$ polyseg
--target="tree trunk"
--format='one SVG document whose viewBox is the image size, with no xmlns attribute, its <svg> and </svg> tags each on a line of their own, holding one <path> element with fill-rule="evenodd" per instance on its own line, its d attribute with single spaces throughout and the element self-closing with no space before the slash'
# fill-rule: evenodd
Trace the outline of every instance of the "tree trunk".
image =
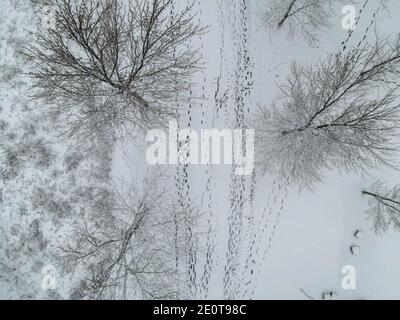
<svg viewBox="0 0 400 320">
<path fill-rule="evenodd" d="M 278 28 L 281 28 L 282 26 L 288 18 L 289 17 L 294 6 L 297 0 L 292 0 L 292 1 L 288 7 L 288 8 L 284 16 L 280 22 L 278 24 Z"/>
</svg>

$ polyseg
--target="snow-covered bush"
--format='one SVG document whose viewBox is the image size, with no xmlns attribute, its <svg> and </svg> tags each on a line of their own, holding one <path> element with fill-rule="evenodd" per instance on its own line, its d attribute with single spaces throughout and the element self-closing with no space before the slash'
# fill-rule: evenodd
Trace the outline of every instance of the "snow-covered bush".
<svg viewBox="0 0 400 320">
<path fill-rule="evenodd" d="M 71 215 L 73 211 L 72 207 L 68 200 L 69 199 L 63 199 L 61 196 L 57 195 L 54 189 L 47 190 L 43 188 L 38 187 L 33 190 L 31 198 L 32 205 L 35 210 L 45 210 L 50 213 L 55 214 L 59 219 Z"/>
<path fill-rule="evenodd" d="M 79 167 L 80 163 L 84 160 L 84 157 L 82 153 L 77 150 L 72 150 L 71 153 L 66 154 L 64 160 L 64 166 L 66 170 L 66 172 L 70 172 L 75 170 Z"/>
</svg>

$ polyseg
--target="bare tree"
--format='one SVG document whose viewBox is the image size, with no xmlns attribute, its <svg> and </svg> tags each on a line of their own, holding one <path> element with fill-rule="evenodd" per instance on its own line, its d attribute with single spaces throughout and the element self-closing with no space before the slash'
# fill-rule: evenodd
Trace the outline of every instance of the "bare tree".
<svg viewBox="0 0 400 320">
<path fill-rule="evenodd" d="M 337 169 L 343 172 L 366 169 L 382 165 L 392 166 L 393 155 L 397 150 L 394 140 L 399 123 L 399 106 L 396 101 L 398 84 L 393 81 L 397 79 L 400 66 L 400 44 L 398 39 L 378 41 L 372 46 L 367 44 L 344 55 L 333 56 L 326 62 L 321 62 L 314 66 L 303 67 L 294 64 L 286 84 L 281 87 L 281 96 L 270 110 L 262 106 L 255 120 L 258 162 L 264 170 L 274 170 L 289 175 L 293 181 L 302 185 L 310 186 L 322 180 L 323 171 L 327 169 Z"/>
<path fill-rule="evenodd" d="M 50 103 L 51 113 L 60 118 L 60 123 L 67 123 L 70 135 L 78 132 L 107 130 L 129 123 L 143 127 L 165 126 L 165 120 L 176 115 L 176 111 L 171 107 L 170 102 L 176 99 L 177 95 L 189 87 L 192 74 L 199 68 L 199 52 L 190 45 L 190 39 L 205 31 L 194 21 L 193 4 L 187 6 L 175 15 L 171 15 L 170 10 L 172 0 L 136 0 L 132 1 L 110 0 L 42 0 L 55 10 L 55 27 L 47 29 L 39 28 L 31 42 L 25 44 L 22 52 L 33 65 L 32 76 L 39 91 L 35 96 L 41 98 Z"/>
<path fill-rule="evenodd" d="M 332 13 L 333 4 L 344 2 L 341 0 L 271 0 L 266 10 L 263 14 L 263 19 L 267 26 L 274 28 L 280 29 L 284 27 L 288 30 L 289 36 L 292 37 L 299 35 L 305 37 L 309 43 L 314 44 L 318 43 L 318 30 L 325 29 L 330 25 L 330 20 Z"/>
<path fill-rule="evenodd" d="M 176 224 L 183 225 L 188 217 L 187 212 L 190 208 L 175 207 L 172 189 L 166 181 L 167 177 L 158 173 L 146 178 L 142 187 L 123 184 L 116 193 L 110 222 L 106 224 L 100 224 L 91 217 L 84 219 L 83 227 L 78 228 L 74 236 L 77 240 L 67 247 L 63 247 L 64 256 L 69 265 L 74 265 L 86 275 L 74 296 L 79 298 L 100 299 L 178 299 L 185 295 L 183 289 L 185 278 L 176 267 L 176 244 L 181 245 L 180 252 L 185 253 L 185 241 L 181 239 L 175 239 L 175 232 Z"/>
<path fill-rule="evenodd" d="M 400 229 L 400 186 L 398 185 L 391 189 L 384 186 L 382 182 L 378 182 L 371 187 L 368 191 L 363 191 L 363 195 L 369 198 L 369 203 L 370 207 L 368 211 L 368 216 L 373 222 L 374 231 L 378 234 L 382 234 L 387 232 L 391 229 L 399 233 Z"/>
</svg>

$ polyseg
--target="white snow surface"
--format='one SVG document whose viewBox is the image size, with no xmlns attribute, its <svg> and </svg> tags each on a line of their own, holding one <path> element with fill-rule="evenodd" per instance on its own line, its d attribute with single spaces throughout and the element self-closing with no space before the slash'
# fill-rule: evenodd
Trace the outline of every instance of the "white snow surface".
<svg viewBox="0 0 400 320">
<path fill-rule="evenodd" d="M 400 255 L 396 254 L 400 238 L 399 234 L 390 233 L 382 237 L 375 235 L 366 216 L 367 202 L 361 191 L 379 178 L 391 185 L 398 184 L 400 173 L 389 169 L 380 169 L 368 173 L 342 174 L 335 172 L 326 172 L 325 182 L 316 186 L 313 190 L 298 191 L 295 187 L 289 187 L 286 200 L 284 190 L 272 191 L 275 178 L 271 175 L 258 176 L 254 212 L 255 216 L 260 217 L 271 193 L 279 199 L 272 206 L 273 216 L 262 239 L 260 252 L 269 245 L 269 237 L 273 233 L 272 245 L 267 251 L 266 260 L 262 262 L 260 275 L 256 281 L 255 299 L 310 299 L 302 291 L 315 299 L 321 299 L 323 292 L 335 291 L 340 299 L 400 299 L 400 281 L 398 275 L 400 268 Z M 251 98 L 245 106 L 250 109 L 249 119 L 258 105 L 270 105 L 278 93 L 278 84 L 285 80 L 291 63 L 314 63 L 340 50 L 342 41 L 346 39 L 348 32 L 341 27 L 341 6 L 335 7 L 336 17 L 332 18 L 332 27 L 320 33 L 320 45 L 311 48 L 302 38 L 288 39 L 284 33 L 265 29 L 260 15 L 267 1 L 249 0 L 247 4 L 248 34 L 247 48 L 251 59 L 254 83 L 251 90 Z M 233 34 L 240 28 L 237 16 L 240 1 L 228 1 L 200 0 L 198 4 L 202 21 L 210 26 L 209 33 L 200 39 L 205 61 L 205 69 L 198 78 L 195 92 L 201 92 L 202 80 L 205 84 L 206 99 L 202 107 L 206 108 L 205 125 L 200 124 L 201 112 L 195 109 L 191 128 L 225 127 L 232 123 L 233 110 L 225 110 L 225 119 L 216 116 L 213 101 L 217 78 L 220 72 L 226 75 L 224 86 L 228 87 L 235 71 L 234 63 L 235 49 L 233 42 L 242 40 Z M 229 194 L 230 172 L 228 168 L 214 167 L 210 192 L 213 200 L 214 224 L 217 228 L 218 265 L 213 273 L 209 298 L 223 299 L 222 281 L 228 237 Z M 380 11 L 373 28 L 366 36 L 372 42 L 376 37 L 399 32 L 397 20 L 400 13 L 400 3 L 392 0 L 389 4 L 390 11 Z M 358 43 L 362 38 L 366 29 L 379 5 L 379 1 L 369 1 L 351 40 L 349 47 Z M 191 193 L 194 199 L 201 200 L 205 187 L 205 169 L 191 167 Z M 343 277 L 342 268 L 348 265 L 354 266 L 357 273 L 357 290 L 343 290 L 341 284 Z M 114 166 L 116 175 L 124 174 L 129 166 L 122 164 L 118 153 L 118 165 Z M 273 234 L 274 219 L 279 213 L 282 198 L 284 207 Z M 360 256 L 352 256 L 350 248 L 355 245 L 360 247 Z M 132 154 L 140 154 L 132 145 L 123 147 Z M 357 239 L 354 235 L 358 229 L 364 233 L 362 239 Z M 360 1 L 354 6 L 359 10 L 365 1 Z M 245 257 L 246 249 L 241 247 L 240 257 Z M 186 127 L 188 119 L 182 119 L 182 128 Z M 251 209 L 246 205 L 246 215 Z M 236 297 L 249 298 L 240 294 Z M 249 188 L 249 179 L 245 183 Z M 224 56 L 222 60 L 220 50 Z"/>
<path fill-rule="evenodd" d="M 339 299 L 400 299 L 400 255 L 397 250 L 400 243 L 400 234 L 390 233 L 384 236 L 374 234 L 371 224 L 366 218 L 367 202 L 361 192 L 379 178 L 391 185 L 399 184 L 400 173 L 391 169 L 381 169 L 366 173 L 342 174 L 335 172 L 326 172 L 326 180 L 311 190 L 301 190 L 279 181 L 271 174 L 258 174 L 253 209 L 250 201 L 251 177 L 244 178 L 245 189 L 243 215 L 256 223 L 245 223 L 238 249 L 234 254 L 234 263 L 238 264 L 232 286 L 235 298 L 270 299 L 309 299 L 301 290 L 316 299 L 321 299 L 324 292 L 336 292 Z M 235 122 L 233 88 L 239 71 L 236 62 L 239 47 L 248 49 L 253 82 L 249 97 L 245 98 L 245 116 L 248 121 L 258 105 L 270 105 L 278 93 L 278 84 L 285 80 L 292 62 L 313 63 L 340 49 L 341 43 L 347 36 L 347 32 L 341 28 L 341 7 L 334 8 L 338 15 L 332 18 L 332 27 L 319 33 L 321 42 L 317 47 L 310 47 L 302 38 L 288 39 L 283 31 L 265 30 L 260 16 L 267 0 L 246 0 L 247 43 L 243 44 L 241 0 L 199 0 L 196 4 L 201 22 L 209 26 L 209 32 L 195 41 L 202 48 L 205 64 L 204 69 L 196 75 L 190 114 L 182 117 L 180 121 L 181 127 L 204 128 L 232 128 Z M 190 197 L 211 220 L 216 248 L 214 252 L 215 261 L 208 294 L 197 293 L 196 298 L 225 298 L 222 281 L 228 248 L 228 220 L 232 212 L 230 204 L 231 168 L 226 166 L 202 167 L 191 166 L 189 175 Z M 140 136 L 135 140 L 118 143 L 113 154 L 113 177 L 116 182 L 121 176 L 139 180 L 146 170 L 144 137 Z M 29 16 L 29 9 L 11 11 L 13 1 L 1 0 L 0 24 L 2 28 L 1 43 L 1 61 L 3 66 L 14 60 L 8 51 L 10 34 L 18 31 L 18 37 L 24 37 L 24 14 Z M 390 12 L 381 11 L 367 39 L 373 41 L 376 36 L 399 32 L 400 3 L 392 0 L 389 4 Z M 242 273 L 248 250 L 248 230 L 252 228 L 260 228 L 257 237 L 258 252 L 253 275 Z M 378 0 L 370 1 L 361 17 L 360 22 L 350 42 L 354 45 L 363 37 L 366 28 L 379 4 Z M 342 268 L 348 265 L 354 266 L 357 272 L 357 290 L 343 290 L 341 284 L 343 277 Z M 218 76 L 221 80 L 221 92 L 226 89 L 230 96 L 223 110 L 217 113 L 214 98 Z M 16 90 L 2 93 L 2 104 L 12 104 L 12 98 L 4 100 L 4 96 L 21 94 Z M 19 294 L 10 294 L 10 287 L 0 287 L 0 297 L 14 297 Z M 0 224 L 10 223 L 6 218 L 13 208 L 4 208 Z M 360 247 L 360 256 L 352 256 L 350 248 L 355 245 Z M 40 274 L 31 274 L 33 285 L 37 284 Z M 14 31 L 5 30 L 3 26 L 11 27 L 13 21 L 17 25 Z M 353 235 L 358 230 L 363 231 L 363 237 L 359 239 Z M 202 259 L 199 255 L 198 273 L 202 272 Z M 263 217 L 264 209 L 270 215 L 267 222 Z M 360 9 L 364 1 L 359 0 L 355 6 Z M 7 16 L 8 12 L 13 12 L 14 16 Z M 268 228 L 263 230 L 263 221 Z M 16 189 L 24 187 L 22 182 Z M 245 284 L 251 278 L 253 283 Z"/>
</svg>

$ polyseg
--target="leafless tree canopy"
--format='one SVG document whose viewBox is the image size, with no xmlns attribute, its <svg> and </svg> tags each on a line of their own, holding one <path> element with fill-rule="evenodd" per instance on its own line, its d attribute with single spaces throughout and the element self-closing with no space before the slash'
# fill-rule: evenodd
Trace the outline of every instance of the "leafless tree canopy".
<svg viewBox="0 0 400 320">
<path fill-rule="evenodd" d="M 400 232 L 400 186 L 398 185 L 391 189 L 384 186 L 382 182 L 378 182 L 371 187 L 368 191 L 364 191 L 363 193 L 369 200 L 370 207 L 368 211 L 368 217 L 372 220 L 374 229 L 377 234 L 383 234 L 392 229 L 397 232 Z"/>
<path fill-rule="evenodd" d="M 329 27 L 333 4 L 343 2 L 340 0 L 271 0 L 263 16 L 265 23 L 270 27 L 280 29 L 284 27 L 287 29 L 290 37 L 298 35 L 305 37 L 307 41 L 313 44 L 318 43 L 318 31 Z"/>
<path fill-rule="evenodd" d="M 78 228 L 74 236 L 75 240 L 67 247 L 62 248 L 65 258 L 71 264 L 75 265 L 85 278 L 77 290 L 74 298 L 105 299 L 181 299 L 183 278 L 176 266 L 177 257 L 176 252 L 184 253 L 185 240 L 181 239 L 175 239 L 175 230 L 185 224 L 185 209 L 174 207 L 173 193 L 164 175 L 160 177 L 159 172 L 146 178 L 143 186 L 136 186 L 132 184 L 123 184 L 116 192 L 109 225 L 95 223 L 95 218 L 85 218 L 82 227 Z M 181 245 L 178 251 L 175 245 Z"/>
<path fill-rule="evenodd" d="M 81 129 L 102 130 L 130 122 L 143 127 L 164 126 L 167 118 L 175 116 L 175 111 L 170 104 L 177 98 L 177 94 L 188 88 L 191 76 L 199 66 L 199 54 L 190 44 L 190 39 L 205 30 L 194 22 L 193 4 L 188 6 L 173 16 L 170 12 L 171 0 L 137 0 L 125 2 L 120 0 L 49 0 L 49 4 L 56 10 L 56 27 L 48 30 L 40 29 L 35 35 L 34 41 L 25 45 L 23 52 L 34 66 L 31 74 L 35 81 L 35 86 L 41 90 L 38 96 L 51 103 L 53 112 L 69 123 L 70 134 L 74 134 Z"/>
<path fill-rule="evenodd" d="M 290 175 L 293 180 L 301 185 L 310 186 L 321 180 L 324 169 L 338 169 L 342 171 L 365 169 L 381 165 L 392 165 L 392 157 L 396 149 L 393 138 L 399 125 L 399 106 L 396 101 L 398 84 L 394 82 L 398 75 L 400 64 L 400 47 L 399 38 L 392 40 L 377 41 L 373 46 L 365 45 L 346 54 L 333 56 L 326 62 L 321 62 L 316 65 L 302 67 L 295 64 L 287 81 L 281 88 L 282 95 L 271 110 L 265 107 L 261 108 L 256 120 L 258 161 L 265 170 L 271 169 Z"/>
</svg>

